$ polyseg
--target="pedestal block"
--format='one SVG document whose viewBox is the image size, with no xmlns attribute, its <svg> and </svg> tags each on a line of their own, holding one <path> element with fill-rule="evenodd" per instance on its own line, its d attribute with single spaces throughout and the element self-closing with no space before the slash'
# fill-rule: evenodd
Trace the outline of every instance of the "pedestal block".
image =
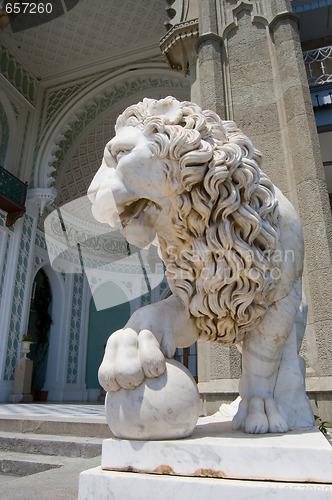
<svg viewBox="0 0 332 500">
<path fill-rule="evenodd" d="M 142 500 L 148 498 L 162 500 L 176 499 L 201 500 L 220 498 L 245 499 L 249 498 L 298 499 L 332 499 L 332 447 L 317 428 L 302 430 L 294 430 L 286 434 L 249 435 L 239 431 L 232 430 L 230 421 L 222 422 L 216 417 L 201 418 L 191 437 L 186 439 L 169 441 L 142 441 L 110 439 L 104 441 L 101 467 L 82 473 L 80 479 L 79 500 L 93 499 Z"/>
<path fill-rule="evenodd" d="M 98 467 L 81 473 L 78 500 L 109 500 L 113 499 L 120 500 L 231 500 L 265 499 L 278 500 L 331 500 L 332 492 L 332 486 L 323 484 L 273 482 L 265 481 L 246 481 L 221 479 L 156 475 L 125 472 L 105 471 Z"/>
<path fill-rule="evenodd" d="M 20 402 L 28 403 L 33 401 L 33 396 L 29 393 L 31 393 L 31 385 L 33 365 L 33 361 L 32 361 L 25 357 L 24 357 L 16 361 L 15 370 L 15 376 L 13 386 L 13 393 L 8 400 L 15 403 Z"/>
</svg>

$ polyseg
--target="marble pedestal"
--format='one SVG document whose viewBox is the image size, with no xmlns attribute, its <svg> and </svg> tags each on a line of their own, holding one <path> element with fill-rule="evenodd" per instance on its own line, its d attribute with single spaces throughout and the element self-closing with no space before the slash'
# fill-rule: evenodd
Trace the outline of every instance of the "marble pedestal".
<svg viewBox="0 0 332 500">
<path fill-rule="evenodd" d="M 20 402 L 25 403 L 29 403 L 33 401 L 33 397 L 31 394 L 31 385 L 33 365 L 33 361 L 25 357 L 24 357 L 16 361 L 15 370 L 15 374 L 13 388 L 13 392 L 8 400 L 11 402 L 16 403 Z"/>
<path fill-rule="evenodd" d="M 93 499 L 142 500 L 150 499 L 167 500 L 171 499 L 205 500 L 209 498 L 230 498 L 234 500 L 251 498 L 296 499 L 332 499 L 332 448 L 324 437 L 316 428 L 308 430 L 295 430 L 285 434 L 249 435 L 231 429 L 231 422 L 220 422 L 217 418 L 209 417 L 200 419 L 192 436 L 188 439 L 168 441 L 141 441 L 110 439 L 104 441 L 101 467 L 83 472 L 80 477 L 79 500 Z"/>
<path fill-rule="evenodd" d="M 105 471 L 98 467 L 81 473 L 78 500 L 164 500 L 244 500 L 253 499 L 266 500 L 331 500 L 332 492 L 332 486 L 323 484 L 274 482 L 264 481 L 246 481 L 210 478 L 185 477 L 147 474 L 141 474 L 126 472 Z"/>
</svg>

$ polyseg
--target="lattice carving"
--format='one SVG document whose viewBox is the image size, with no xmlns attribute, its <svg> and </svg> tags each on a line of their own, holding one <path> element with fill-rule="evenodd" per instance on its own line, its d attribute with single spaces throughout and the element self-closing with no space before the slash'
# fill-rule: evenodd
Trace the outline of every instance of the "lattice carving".
<svg viewBox="0 0 332 500">
<path fill-rule="evenodd" d="M 86 0 L 79 3 L 65 15 L 37 27 L 15 33 L 5 32 L 2 35 L 6 45 L 10 47 L 13 52 L 19 52 L 21 59 L 29 62 L 29 66 L 35 75 L 41 79 L 59 72 L 69 71 L 84 65 L 94 64 L 98 61 L 108 59 L 111 51 L 113 56 L 144 46 L 148 46 L 157 43 L 164 30 L 163 24 L 166 18 L 163 0 L 146 0 L 139 2 L 132 0 L 111 0 L 99 2 L 92 0 Z"/>
<path fill-rule="evenodd" d="M 89 185 L 93 177 L 99 166 L 100 160 L 102 157 L 104 148 L 109 139 L 114 133 L 115 116 L 110 116 L 96 126 L 81 142 L 67 166 L 66 170 L 63 174 L 57 202 L 61 206 L 70 201 L 86 194 Z"/>
<path fill-rule="evenodd" d="M 62 107 L 68 100 L 73 98 L 84 85 L 81 82 L 76 84 L 68 87 L 55 90 L 51 92 L 48 97 L 46 112 L 46 117 L 45 128 L 47 129 L 55 114 L 56 114 L 60 111 Z"/>
</svg>

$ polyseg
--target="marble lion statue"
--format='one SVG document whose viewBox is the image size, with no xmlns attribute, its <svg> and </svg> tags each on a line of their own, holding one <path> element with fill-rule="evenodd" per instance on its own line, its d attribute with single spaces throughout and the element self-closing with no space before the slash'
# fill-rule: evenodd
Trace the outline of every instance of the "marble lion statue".
<svg viewBox="0 0 332 500">
<path fill-rule="evenodd" d="M 145 378 L 159 377 L 165 370 L 165 358 L 173 358 L 176 347 L 188 347 L 198 339 L 206 339 L 224 345 L 238 344 L 242 351 L 242 374 L 239 391 L 242 400 L 233 421 L 233 428 L 252 433 L 285 432 L 292 428 L 313 426 L 313 416 L 306 394 L 298 353 L 298 331 L 305 328 L 297 327 L 302 294 L 303 240 L 300 222 L 292 205 L 261 170 L 261 155 L 232 121 L 222 121 L 213 111 L 204 111 L 196 104 L 168 97 L 160 100 L 146 99 L 127 108 L 117 119 L 114 138 L 106 145 L 103 161 L 88 190 L 94 216 L 98 221 L 120 228 L 128 242 L 142 248 L 155 244 L 166 267 L 166 274 L 172 294 L 167 299 L 137 310 L 123 329 L 110 335 L 99 372 L 99 381 L 106 391 L 131 390 L 139 386 Z"/>
</svg>

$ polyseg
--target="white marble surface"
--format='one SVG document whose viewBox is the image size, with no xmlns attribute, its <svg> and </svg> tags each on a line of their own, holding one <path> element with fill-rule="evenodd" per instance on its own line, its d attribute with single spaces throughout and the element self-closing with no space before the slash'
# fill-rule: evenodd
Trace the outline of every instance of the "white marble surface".
<svg viewBox="0 0 332 500">
<path fill-rule="evenodd" d="M 332 483 L 332 448 L 318 429 L 301 431 L 295 430 L 285 434 L 254 435 L 248 440 L 248 435 L 242 432 L 232 430 L 231 422 L 222 422 L 217 414 L 212 417 L 206 417 L 199 420 L 195 430 L 190 438 L 176 441 L 132 441 L 116 439 L 104 440 L 101 467 L 105 469 L 151 472 L 166 471 L 179 475 L 191 476 L 200 475 L 235 479 L 304 482 Z"/>
<path fill-rule="evenodd" d="M 259 481 L 248 481 L 171 476 L 124 472 L 104 471 L 99 467 L 82 472 L 80 476 L 78 500 L 108 500 L 112 499 L 121 500 L 207 500 L 225 499 L 238 500 L 247 500 L 251 499 L 262 500 L 331 500 L 332 494 L 332 486 L 324 484 L 294 483 Z"/>
<path fill-rule="evenodd" d="M 159 378 L 145 379 L 141 385 L 134 390 L 119 389 L 119 391 L 107 393 L 105 405 L 106 418 L 111 430 L 116 437 L 137 440 L 176 439 L 190 436 L 194 429 L 199 416 L 200 402 L 197 385 L 189 371 L 185 367 L 175 360 L 166 360 L 166 370 Z"/>
<path fill-rule="evenodd" d="M 165 358 L 172 358 L 177 347 L 187 347 L 201 338 L 227 345 L 242 343 L 242 375 L 239 391 L 242 400 L 232 426 L 250 433 L 286 432 L 294 427 L 312 427 L 315 421 L 306 395 L 296 339 L 296 322 L 301 301 L 304 248 L 301 224 L 294 208 L 263 172 L 260 154 L 234 122 L 221 120 L 213 111 L 204 111 L 194 103 L 180 102 L 170 96 L 162 100 L 146 99 L 126 109 L 116 120 L 116 134 L 105 147 L 103 162 L 88 190 L 94 216 L 98 221 L 121 229 L 128 242 L 143 248 L 155 243 L 166 266 L 166 274 L 173 296 L 136 311 L 122 330 L 112 334 L 108 340 L 99 374 L 100 383 L 106 391 L 136 390 L 145 378 L 158 378 L 165 371 Z"/>
</svg>

